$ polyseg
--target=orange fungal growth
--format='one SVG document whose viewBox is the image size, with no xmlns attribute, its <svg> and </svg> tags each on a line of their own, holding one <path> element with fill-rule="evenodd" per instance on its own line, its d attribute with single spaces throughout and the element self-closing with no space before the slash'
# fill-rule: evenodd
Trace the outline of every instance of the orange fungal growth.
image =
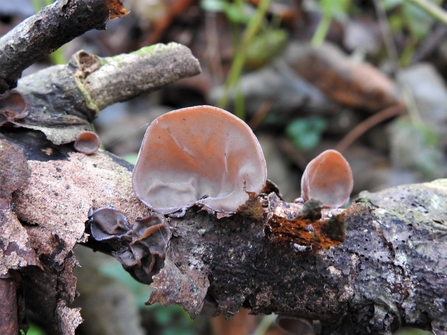
<svg viewBox="0 0 447 335">
<path fill-rule="evenodd" d="M 196 204 L 212 212 L 232 214 L 249 199 L 249 193 L 259 194 L 266 182 L 266 164 L 260 144 L 250 128 L 241 120 L 227 111 L 211 106 L 197 106 L 177 110 L 164 114 L 152 122 L 145 134 L 133 174 L 133 188 L 138 198 L 150 208 L 159 213 L 180 216 L 184 215 L 186 209 Z"/>
<path fill-rule="evenodd" d="M 326 150 L 315 158 L 307 165 L 302 177 L 301 186 L 301 197 L 306 201 L 312 198 L 322 200 L 324 207 L 336 208 L 344 206 L 348 201 L 353 188 L 353 178 L 351 169 L 348 162 L 338 151 L 332 150 Z"/>
</svg>

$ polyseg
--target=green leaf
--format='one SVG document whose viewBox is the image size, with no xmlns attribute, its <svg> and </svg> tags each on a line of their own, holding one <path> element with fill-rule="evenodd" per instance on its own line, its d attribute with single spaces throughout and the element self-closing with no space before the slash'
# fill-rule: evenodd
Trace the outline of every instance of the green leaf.
<svg viewBox="0 0 447 335">
<path fill-rule="evenodd" d="M 402 4 L 403 2 L 403 0 L 383 0 L 382 3 L 383 7 L 385 10 L 389 10 L 397 6 Z"/>
<path fill-rule="evenodd" d="M 43 331 L 39 328 L 32 324 L 31 323 L 28 332 L 26 332 L 26 335 L 45 335 L 45 332 Z"/>
<path fill-rule="evenodd" d="M 227 5 L 224 10 L 225 13 L 229 20 L 234 23 L 239 23 L 248 24 L 248 21 L 249 23 L 251 17 L 244 11 L 244 7 L 243 6 L 239 6 L 236 4 L 227 4 Z"/>
<path fill-rule="evenodd" d="M 411 32 L 417 39 L 421 39 L 427 36 L 431 30 L 431 28 L 436 20 L 420 7 L 406 1 L 403 5 L 403 13 L 407 24 Z"/>
<path fill-rule="evenodd" d="M 349 8 L 351 5 L 351 0 L 320 0 L 320 5 L 324 15 L 326 15 L 337 18 L 342 20 L 346 18 L 348 13 Z"/>
<path fill-rule="evenodd" d="M 283 51 L 287 40 L 287 32 L 282 29 L 269 29 L 255 36 L 250 43 L 246 53 L 246 65 L 252 68 L 259 68 L 267 63 Z"/>
<path fill-rule="evenodd" d="M 205 11 L 218 12 L 223 12 L 227 6 L 227 4 L 225 1 L 219 0 L 202 0 L 200 4 L 201 8 L 205 10 Z"/>
<path fill-rule="evenodd" d="M 287 134 L 292 141 L 299 149 L 307 151 L 312 149 L 317 146 L 320 141 L 322 133 L 327 127 L 327 123 L 325 119 L 317 117 L 312 118 L 302 119 L 297 119 L 293 121 L 287 126 L 286 131 Z"/>
</svg>

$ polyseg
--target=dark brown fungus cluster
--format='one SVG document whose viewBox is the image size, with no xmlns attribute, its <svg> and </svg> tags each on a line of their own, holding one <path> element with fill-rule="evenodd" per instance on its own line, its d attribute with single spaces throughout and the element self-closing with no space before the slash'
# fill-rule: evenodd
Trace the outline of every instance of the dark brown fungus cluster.
<svg viewBox="0 0 447 335">
<path fill-rule="evenodd" d="M 210 212 L 226 215 L 234 214 L 249 198 L 249 194 L 258 195 L 266 183 L 266 164 L 260 144 L 250 128 L 241 120 L 227 111 L 211 106 L 197 106 L 173 111 L 165 114 L 154 120 L 145 133 L 133 174 L 133 188 L 138 198 L 151 209 L 161 214 L 169 214 L 173 216 L 183 216 L 187 208 L 197 204 Z"/>
<path fill-rule="evenodd" d="M 100 146 L 100 142 L 99 138 L 97 134 L 91 131 L 84 131 L 79 134 L 74 144 L 74 148 L 79 152 L 89 155 L 94 153 L 98 150 Z"/>
<path fill-rule="evenodd" d="M 10 123 L 10 124 L 14 124 L 14 121 L 25 118 L 28 114 L 28 106 L 22 94 L 14 90 L 10 90 L 0 95 L 0 126 Z"/>
<path fill-rule="evenodd" d="M 159 215 L 152 215 L 146 218 L 136 220 L 134 224 L 130 225 L 122 212 L 112 208 L 101 208 L 94 211 L 90 214 L 88 223 L 91 236 L 96 241 L 107 245 L 112 254 L 134 278 L 143 283 L 148 284 L 152 283 L 152 276 L 158 273 L 163 266 L 168 243 L 172 235 L 171 230 L 164 217 Z"/>
</svg>

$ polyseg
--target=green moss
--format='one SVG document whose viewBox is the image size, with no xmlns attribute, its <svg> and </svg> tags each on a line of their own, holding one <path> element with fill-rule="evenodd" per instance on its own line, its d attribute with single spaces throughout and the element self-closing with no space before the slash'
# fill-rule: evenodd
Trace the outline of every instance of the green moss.
<svg viewBox="0 0 447 335">
<path fill-rule="evenodd" d="M 82 79 L 74 77 L 76 83 L 78 88 L 79 88 L 83 95 L 86 103 L 87 107 L 96 112 L 96 116 L 98 114 L 100 109 L 99 108 L 95 102 L 93 98 L 85 87 Z"/>
<path fill-rule="evenodd" d="M 152 45 L 150 46 L 144 47 L 131 53 L 132 54 L 139 55 L 137 56 L 143 57 L 145 56 L 153 50 L 156 46 L 157 45 Z"/>
</svg>

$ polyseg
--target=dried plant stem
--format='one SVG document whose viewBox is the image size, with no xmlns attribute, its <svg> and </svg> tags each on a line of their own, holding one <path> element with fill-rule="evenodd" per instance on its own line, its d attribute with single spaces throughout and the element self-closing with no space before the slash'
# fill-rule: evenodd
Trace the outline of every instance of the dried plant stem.
<svg viewBox="0 0 447 335">
<path fill-rule="evenodd" d="M 345 136 L 337 145 L 335 149 L 341 152 L 345 151 L 352 143 L 367 131 L 375 126 L 380 123 L 392 117 L 396 116 L 405 112 L 406 108 L 403 104 L 399 104 L 387 108 L 373 115 L 360 123 L 347 134 Z"/>
<path fill-rule="evenodd" d="M 253 131 L 260 125 L 262 121 L 269 112 L 270 111 L 273 104 L 273 100 L 265 100 L 261 105 L 254 115 L 250 120 L 248 124 Z"/>
<path fill-rule="evenodd" d="M 408 0 L 412 3 L 418 6 L 440 22 L 441 22 L 446 25 L 447 25 L 447 12 L 445 11 L 440 7 L 434 3 L 426 0 Z"/>
<path fill-rule="evenodd" d="M 241 42 L 237 50 L 231 67 L 228 76 L 225 86 L 225 90 L 223 96 L 218 102 L 218 106 L 225 109 L 227 107 L 230 93 L 236 86 L 239 81 L 242 70 L 245 62 L 246 52 L 251 42 L 260 28 L 269 6 L 272 0 L 261 0 L 258 6 L 258 8 L 255 14 L 251 19 L 246 29 L 243 34 Z M 244 115 L 238 115 L 240 118 L 244 119 Z"/>
</svg>

